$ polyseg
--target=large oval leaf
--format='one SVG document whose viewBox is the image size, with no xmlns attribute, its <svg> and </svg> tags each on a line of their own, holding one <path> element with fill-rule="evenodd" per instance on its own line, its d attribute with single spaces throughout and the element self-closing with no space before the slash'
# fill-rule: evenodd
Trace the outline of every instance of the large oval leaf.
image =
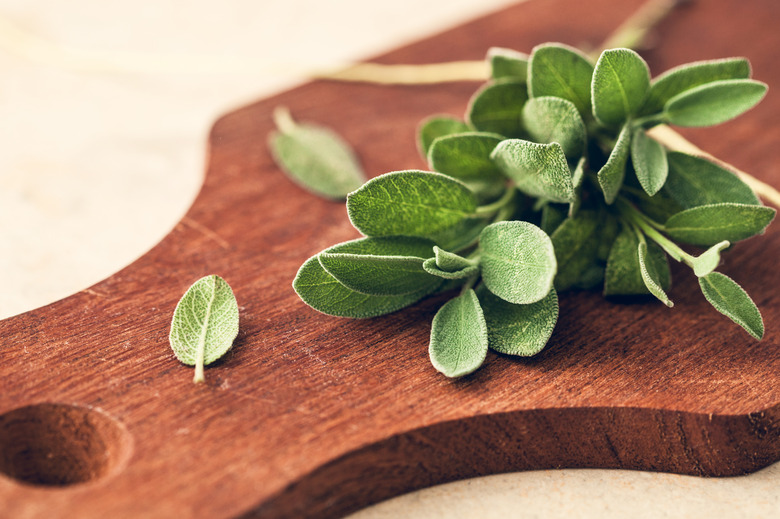
<svg viewBox="0 0 780 519">
<path fill-rule="evenodd" d="M 519 190 L 529 195 L 557 202 L 572 202 L 575 196 L 571 170 L 569 168 L 561 145 L 557 143 L 545 144 L 540 144 L 518 139 L 509 139 L 501 142 L 494 150 L 491 157 L 508 178 L 512 178 Z"/>
<path fill-rule="evenodd" d="M 708 247 L 723 241 L 735 242 L 762 233 L 772 220 L 776 212 L 773 208 L 763 206 L 729 203 L 722 203 L 695 207 L 679 212 L 669 218 L 664 227 L 668 235 L 674 239 L 690 244 Z"/>
<path fill-rule="evenodd" d="M 528 84 L 531 97 L 552 96 L 568 100 L 574 104 L 582 115 L 591 113 L 591 83 L 594 67 L 588 58 L 577 49 L 558 43 L 548 43 L 537 46 L 533 49 L 529 63 L 529 71 Z"/>
<path fill-rule="evenodd" d="M 670 99 L 665 105 L 664 112 L 668 122 L 675 125 L 687 127 L 710 126 L 722 123 L 740 115 L 754 106 L 762 100 L 767 90 L 767 84 L 758 81 L 747 79 L 717 81 L 705 84 L 686 91 Z"/>
<path fill-rule="evenodd" d="M 680 152 L 668 152 L 667 156 L 669 168 L 667 183 L 664 191 L 684 208 L 688 208 L 719 203 L 736 203 L 760 206 L 760 202 L 749 186 L 733 173 L 709 160 Z"/>
<path fill-rule="evenodd" d="M 643 104 L 649 88 L 650 82 L 649 68 L 646 63 L 635 51 L 628 49 L 610 49 L 602 53 L 595 67 L 591 87 L 593 102 L 593 114 L 597 120 L 608 126 L 619 126 L 636 113 Z"/>
<path fill-rule="evenodd" d="M 472 373 L 481 366 L 486 357 L 488 346 L 487 329 L 484 316 L 477 297 L 473 289 L 468 289 L 461 295 L 452 299 L 439 309 L 433 320 L 432 325 L 429 347 L 430 360 L 435 368 L 448 377 L 459 377 Z"/>
<path fill-rule="evenodd" d="M 582 155 L 586 141 L 586 129 L 582 119 L 575 105 L 569 101 L 556 97 L 536 97 L 528 100 L 522 111 L 523 124 L 532 141 L 545 144 L 555 142 L 559 143 L 567 157 L 577 157 Z"/>
</svg>

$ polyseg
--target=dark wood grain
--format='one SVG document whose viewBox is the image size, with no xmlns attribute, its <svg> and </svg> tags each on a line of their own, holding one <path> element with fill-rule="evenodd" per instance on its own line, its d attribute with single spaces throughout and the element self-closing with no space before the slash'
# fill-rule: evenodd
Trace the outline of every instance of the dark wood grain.
<svg viewBox="0 0 780 519">
<path fill-rule="evenodd" d="M 0 468 L 25 462 L 3 442 L 42 428 L 57 431 L 85 457 L 98 456 L 87 447 L 93 438 L 107 445 L 103 460 L 66 476 L 66 482 L 87 481 L 63 487 L 35 485 L 0 476 L 0 502 L 7 517 L 336 517 L 387 497 L 432 484 L 495 472 L 556 467 L 615 467 L 711 476 L 742 474 L 780 460 L 780 300 L 776 267 L 780 246 L 777 224 L 764 237 L 741 243 L 726 255 L 722 270 L 743 284 L 764 313 L 768 334 L 759 344 L 705 303 L 690 272 L 675 269 L 674 310 L 654 302 L 614 303 L 593 292 L 562 295 L 559 325 L 549 346 L 534 359 L 517 359 L 490 353 L 482 370 L 463 380 L 445 380 L 426 360 L 430 320 L 441 300 L 432 299 L 386 317 L 363 321 L 333 318 L 314 312 L 299 301 L 289 286 L 301 262 L 326 246 L 357 236 L 340 204 L 323 201 L 293 186 L 275 167 L 265 146 L 274 106 L 286 104 L 298 118 L 332 126 L 354 144 L 370 174 L 424 166 L 415 151 L 414 130 L 417 120 L 435 111 L 462 115 L 474 83 L 396 88 L 317 81 L 230 113 L 215 123 L 209 139 L 209 165 L 201 193 L 185 217 L 164 241 L 135 263 L 94 287 L 52 305 L 0 322 Z M 730 0 L 711 0 L 686 7 L 658 27 L 655 47 L 644 54 L 655 72 L 692 60 L 742 55 L 752 59 L 755 77 L 773 86 L 759 109 L 723 126 L 684 133 L 701 147 L 768 182 L 780 185 L 780 94 L 780 74 L 775 55 L 780 46 L 780 2 L 756 0 L 749 7 Z M 593 47 L 638 5 L 638 1 L 537 0 L 523 4 L 377 58 L 382 63 L 479 59 L 492 44 L 526 51 L 546 40 Z M 221 274 L 234 288 L 240 306 L 241 330 L 232 352 L 206 372 L 207 384 L 192 384 L 192 371 L 175 360 L 167 341 L 169 322 L 178 298 L 193 281 L 209 273 Z M 41 434 L 32 448 L 57 450 L 57 435 Z M 102 418 L 75 420 L 70 404 Z M 116 429 L 104 425 L 105 416 L 116 420 Z"/>
</svg>

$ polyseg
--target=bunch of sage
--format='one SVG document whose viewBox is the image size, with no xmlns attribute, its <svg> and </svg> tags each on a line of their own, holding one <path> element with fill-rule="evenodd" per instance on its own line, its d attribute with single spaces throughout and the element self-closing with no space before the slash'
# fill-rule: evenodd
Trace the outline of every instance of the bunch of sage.
<svg viewBox="0 0 780 519">
<path fill-rule="evenodd" d="M 602 287 L 605 296 L 650 294 L 671 308 L 669 257 L 692 268 L 705 299 L 758 340 L 765 333 L 762 318 L 754 302 L 735 281 L 716 271 L 722 251 L 733 243 L 764 232 L 776 210 L 763 206 L 750 188 L 731 171 L 707 159 L 667 149 L 646 132 L 655 125 L 666 124 L 689 127 L 718 125 L 754 107 L 764 96 L 768 86 L 751 78 L 749 61 L 739 58 L 697 62 L 677 67 L 651 80 L 648 64 L 632 49 L 606 49 L 595 63 L 577 49 L 553 42 L 535 47 L 529 55 L 505 49 L 491 49 L 488 55 L 493 77 L 472 96 L 463 120 L 449 116 L 432 116 L 421 123 L 418 134 L 419 148 L 431 170 L 394 171 L 374 178 L 348 194 L 344 188 L 360 176 L 341 142 L 318 141 L 315 149 L 308 127 L 284 120 L 270 144 L 279 163 L 300 183 L 314 177 L 314 190 L 332 197 L 345 194 L 349 219 L 364 238 L 334 245 L 305 261 L 292 284 L 302 301 L 328 315 L 356 318 L 374 317 L 398 310 L 434 293 L 454 293 L 433 318 L 429 349 L 431 363 L 446 376 L 457 377 L 474 372 L 483 362 L 489 348 L 505 354 L 531 356 L 544 348 L 558 320 L 558 291 Z M 326 189 L 335 162 L 350 165 L 333 178 L 334 189 Z M 678 243 L 703 248 L 699 255 L 686 252 Z"/>
</svg>

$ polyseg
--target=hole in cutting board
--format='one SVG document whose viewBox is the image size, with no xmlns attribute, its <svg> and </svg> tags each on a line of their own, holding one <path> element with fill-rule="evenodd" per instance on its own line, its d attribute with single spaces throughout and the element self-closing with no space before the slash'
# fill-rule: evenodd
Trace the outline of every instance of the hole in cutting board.
<svg viewBox="0 0 780 519">
<path fill-rule="evenodd" d="M 52 403 L 43 403 L 15 409 L 0 416 L 0 473 L 25 483 L 46 486 L 65 486 L 97 480 L 114 472 L 127 458 L 130 452 L 131 438 L 122 424 L 98 410 L 75 405 Z"/>
</svg>

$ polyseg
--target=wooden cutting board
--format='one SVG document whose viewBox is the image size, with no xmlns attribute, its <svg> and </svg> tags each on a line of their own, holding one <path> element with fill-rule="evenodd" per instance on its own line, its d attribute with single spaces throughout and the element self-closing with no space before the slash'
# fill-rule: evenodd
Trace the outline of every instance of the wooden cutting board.
<svg viewBox="0 0 780 519">
<path fill-rule="evenodd" d="M 426 352 L 431 317 L 443 300 L 434 298 L 386 317 L 362 321 L 328 317 L 305 307 L 290 288 L 298 266 L 308 257 L 334 243 L 356 237 L 342 204 L 320 200 L 290 183 L 274 166 L 265 144 L 274 106 L 287 105 L 298 118 L 332 126 L 354 145 L 370 174 L 424 166 L 415 149 L 414 131 L 417 121 L 430 113 L 462 114 L 475 83 L 419 87 L 388 87 L 318 81 L 232 112 L 217 121 L 209 138 L 209 164 L 202 191 L 187 214 L 165 240 L 138 261 L 101 283 L 52 305 L 0 322 L 0 501 L 5 516 L 16 517 L 336 517 L 397 494 L 446 481 L 499 472 L 560 467 L 612 467 L 712 476 L 741 474 L 780 460 L 780 299 L 776 266 L 780 253 L 778 223 L 763 237 L 738 244 L 726 255 L 721 270 L 744 285 L 763 312 L 768 333 L 757 343 L 704 302 L 692 273 L 675 268 L 674 310 L 651 300 L 618 304 L 591 292 L 562 295 L 559 325 L 548 347 L 534 359 L 517 359 L 490 353 L 484 367 L 471 377 L 453 382 L 430 367 Z M 756 78 L 772 86 L 760 108 L 720 127 L 684 132 L 700 147 L 774 185 L 780 185 L 780 72 L 775 55 L 780 46 L 780 2 L 755 0 L 748 6 L 728 0 L 711 0 L 687 6 L 657 27 L 655 48 L 644 53 L 654 73 L 691 60 L 745 55 L 752 61 Z M 398 63 L 480 59 L 493 44 L 528 51 L 537 43 L 554 41 L 594 47 L 638 6 L 638 1 L 535 0 L 381 56 L 376 62 Z M 175 360 L 167 341 L 170 318 L 178 299 L 193 281 L 214 272 L 231 283 L 240 305 L 241 329 L 231 353 L 206 371 L 207 384 L 192 384 L 192 370 Z"/>
</svg>

